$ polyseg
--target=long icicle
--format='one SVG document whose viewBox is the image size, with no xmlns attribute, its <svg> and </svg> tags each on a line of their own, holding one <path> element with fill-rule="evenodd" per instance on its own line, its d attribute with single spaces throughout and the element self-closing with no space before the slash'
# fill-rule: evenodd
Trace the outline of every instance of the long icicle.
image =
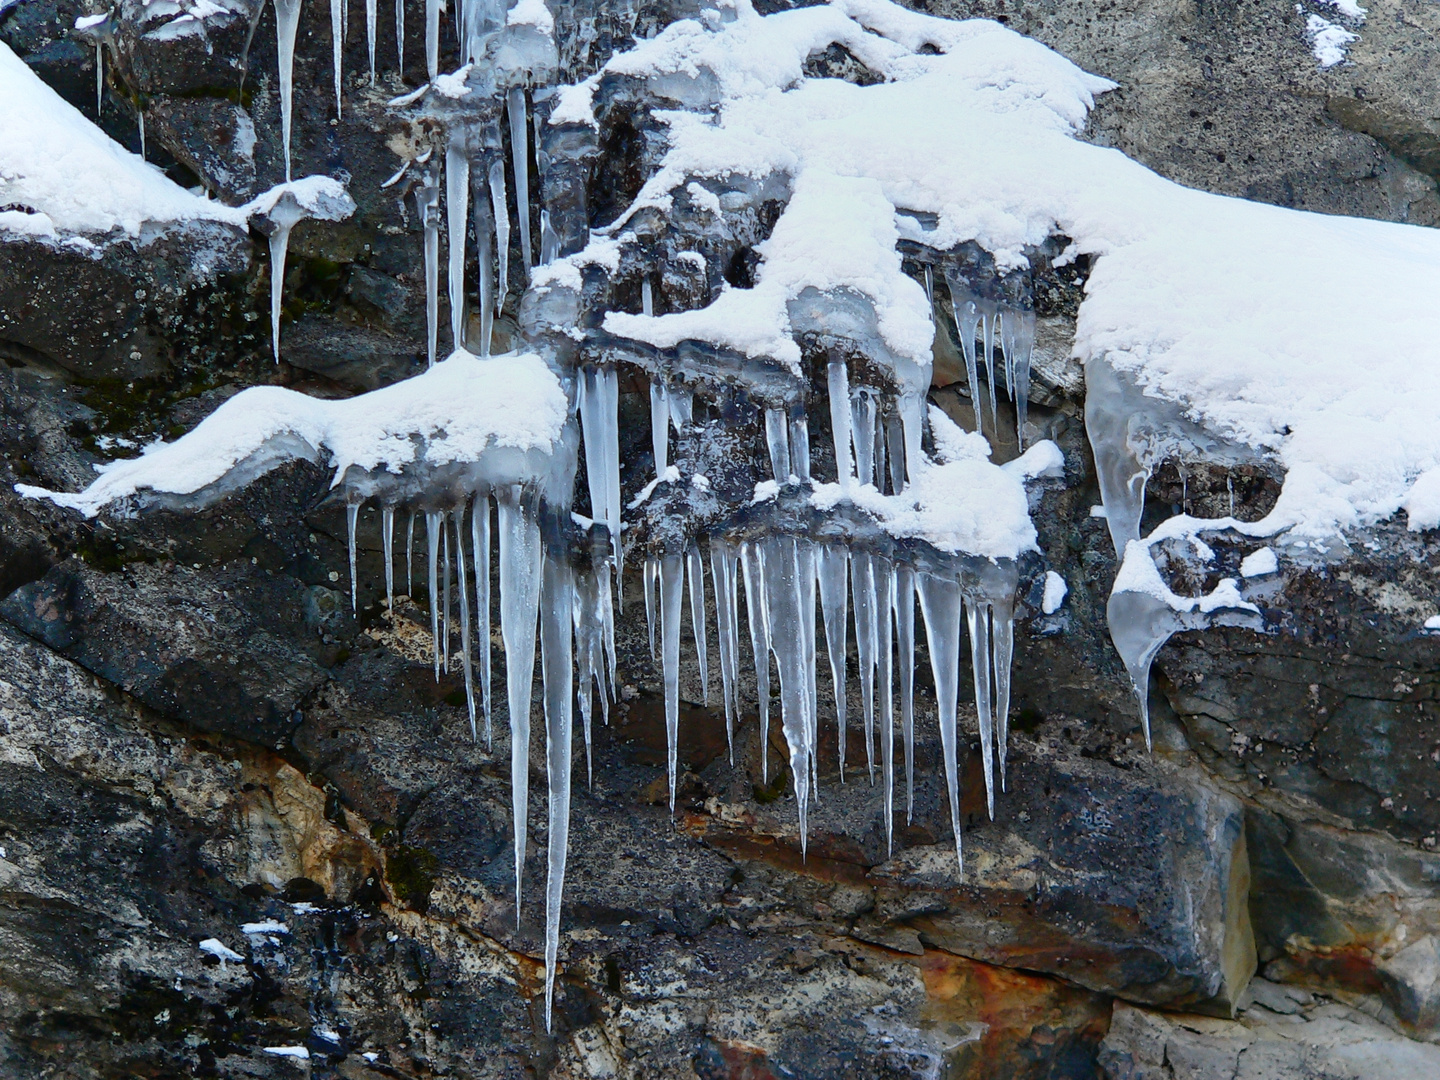
<svg viewBox="0 0 1440 1080">
<path fill-rule="evenodd" d="M 368 55 L 370 74 L 370 81 L 373 87 L 376 81 L 376 52 L 377 30 L 377 0 L 365 0 L 367 41 Z"/>
<path fill-rule="evenodd" d="M 385 572 L 387 603 L 387 609 L 393 616 L 394 608 L 394 507 L 387 505 L 382 508 L 382 541 L 385 563 Z"/>
<path fill-rule="evenodd" d="M 893 569 L 889 559 L 877 556 L 873 558 L 877 605 L 877 649 L 879 696 L 877 716 L 880 727 L 884 804 L 883 810 L 888 860 L 893 850 L 894 782 L 893 644 L 893 614 L 895 606 Z"/>
<path fill-rule="evenodd" d="M 510 242 L 510 230 L 503 159 L 498 157 L 489 166 L 489 183 L 495 230 L 498 273 L 495 301 L 495 311 L 497 315 L 502 311 L 508 294 L 508 273 Z"/>
<path fill-rule="evenodd" d="M 804 690 L 806 753 L 811 782 L 811 795 L 818 804 L 818 709 L 816 623 L 816 590 L 817 556 L 815 543 L 803 538 L 796 541 L 796 565 L 800 639 L 802 654 L 801 664 L 806 683 Z M 792 437 L 792 449 L 796 446 Z"/>
<path fill-rule="evenodd" d="M 851 437 L 852 417 L 846 365 L 843 360 L 831 360 L 828 365 L 827 375 L 834 450 L 838 481 L 845 489 L 853 483 L 853 473 Z"/>
<path fill-rule="evenodd" d="M 465 249 L 468 226 L 470 171 L 467 147 L 462 132 L 456 132 L 451 135 L 446 152 L 446 209 L 448 229 L 448 292 L 453 348 L 457 350 L 464 348 L 465 301 L 464 282 Z M 367 4 L 373 4 L 375 0 L 367 0 Z"/>
<path fill-rule="evenodd" d="M 506 657 L 506 677 L 511 733 L 511 769 L 515 864 L 516 925 L 520 924 L 522 878 L 528 828 L 528 806 L 530 715 L 537 621 L 543 555 L 536 511 L 530 497 L 517 484 L 501 494 L 499 502 L 501 627 Z"/>
<path fill-rule="evenodd" d="M 995 716 L 996 750 L 1001 792 L 1006 790 L 1006 762 L 1008 747 L 1008 719 L 1011 691 L 1011 668 L 1014 638 L 1014 621 L 1012 604 L 1008 596 L 993 602 L 992 638 L 993 670 L 995 682 Z"/>
<path fill-rule="evenodd" d="M 808 843 L 808 809 L 810 782 L 809 726 L 806 701 L 810 675 L 804 669 L 805 651 L 804 646 L 802 585 L 796 539 L 788 536 L 770 536 L 763 541 L 762 573 L 771 632 L 771 647 L 775 657 L 780 684 L 782 730 L 788 750 L 800 829 L 802 860 L 806 854 Z"/>
<path fill-rule="evenodd" d="M 450 671 L 451 651 L 451 566 L 450 533 L 447 527 L 448 511 L 441 510 L 440 520 L 442 543 L 443 599 L 442 637 L 443 643 L 443 670 L 447 675 Z"/>
<path fill-rule="evenodd" d="M 668 434 L 670 423 L 670 411 L 667 388 L 659 378 L 652 378 L 650 386 L 652 448 L 656 480 L 663 480 L 668 466 Z"/>
<path fill-rule="evenodd" d="M 425 511 L 428 547 L 428 600 L 430 608 L 435 679 L 439 683 L 441 672 L 441 648 L 439 624 L 440 602 L 438 591 L 438 564 L 440 540 L 440 515 L 438 511 Z"/>
<path fill-rule="evenodd" d="M 902 720 L 902 734 L 905 758 L 906 788 L 906 825 L 913 821 L 914 799 L 914 678 L 915 656 L 915 573 L 912 568 L 902 565 L 895 568 L 895 617 L 897 633 Z"/>
<path fill-rule="evenodd" d="M 470 166 L 474 223 L 477 251 L 478 281 L 477 285 L 480 328 L 479 354 L 482 358 L 490 355 L 495 312 L 494 289 L 494 210 L 488 187 L 489 170 L 483 157 L 477 157 Z"/>
<path fill-rule="evenodd" d="M 692 626 L 695 641 L 703 704 L 708 707 L 708 662 L 707 653 L 703 564 L 698 546 L 692 543 L 687 554 L 687 570 Z"/>
<path fill-rule="evenodd" d="M 545 1017 L 547 1034 L 552 1030 L 552 1010 L 567 851 L 571 795 L 573 667 L 572 640 L 573 583 L 571 567 L 561 552 L 544 556 L 541 594 L 542 666 L 546 727 L 546 759 L 548 790 L 547 813 L 548 820 L 545 941 Z"/>
<path fill-rule="evenodd" d="M 657 659 L 655 626 L 656 622 L 656 597 L 659 585 L 659 560 L 652 557 L 647 557 L 644 566 L 643 586 L 651 662 Z"/>
<path fill-rule="evenodd" d="M 478 657 L 485 736 L 487 752 L 492 747 L 491 610 L 491 517 L 489 496 L 482 491 L 475 498 L 472 514 L 472 542 L 476 591 L 476 617 Z"/>
<path fill-rule="evenodd" d="M 734 554 L 728 543 L 717 537 L 712 537 L 709 542 L 711 569 L 716 601 L 719 657 L 722 677 L 722 694 L 726 724 L 727 748 L 730 764 L 734 763 L 733 731 L 736 701 L 736 671 L 732 649 L 737 632 L 733 590 L 728 584 L 734 571 Z"/>
<path fill-rule="evenodd" d="M 740 562 L 746 597 L 748 625 L 756 673 L 757 691 L 757 706 L 761 747 L 762 783 L 768 787 L 768 748 L 770 695 L 769 690 L 769 656 L 771 645 L 770 627 L 764 591 L 761 551 L 754 543 L 747 541 L 740 547 Z"/>
<path fill-rule="evenodd" d="M 347 541 L 350 584 L 350 592 L 352 603 L 352 614 L 358 613 L 357 586 L 357 545 L 356 538 L 358 518 L 361 502 L 347 502 Z"/>
<path fill-rule="evenodd" d="M 988 603 L 973 599 L 966 602 L 966 614 L 972 654 L 972 667 L 978 723 L 981 738 L 982 766 L 986 788 L 987 809 L 990 819 L 994 819 L 993 719 L 991 709 L 991 701 L 990 608 Z"/>
<path fill-rule="evenodd" d="M 405 30 L 405 11 L 404 6 L 405 0 L 395 0 L 395 23 L 397 54 L 397 67 L 398 73 L 403 80 L 404 74 Z"/>
<path fill-rule="evenodd" d="M 330 16 L 332 35 L 332 50 L 334 85 L 337 118 L 341 116 L 342 98 L 342 60 L 344 25 L 344 8 L 345 0 L 330 0 Z"/>
<path fill-rule="evenodd" d="M 439 73 L 439 39 L 440 17 L 440 0 L 426 0 L 426 59 L 428 80 L 433 84 Z M 333 4 L 340 0 L 332 0 Z"/>
<path fill-rule="evenodd" d="M 471 659 L 471 618 L 466 568 L 466 556 L 463 532 L 465 509 L 462 503 L 454 513 L 457 584 L 461 624 L 462 668 L 472 742 L 478 740 L 476 707 Z"/>
<path fill-rule="evenodd" d="M 416 512 L 413 508 L 409 513 L 406 536 L 406 567 L 407 595 L 413 599 L 413 558 L 414 536 L 416 517 Z"/>
<path fill-rule="evenodd" d="M 843 784 L 845 777 L 846 723 L 846 671 L 848 592 L 847 584 L 848 566 L 848 555 L 843 548 L 828 545 L 821 548 L 819 555 L 818 580 L 837 715 L 838 755 L 840 779 Z"/>
<path fill-rule="evenodd" d="M 423 225 L 423 252 L 426 289 L 427 349 L 427 367 L 433 367 L 437 357 L 438 331 L 438 268 L 439 246 L 439 184 L 434 161 L 425 168 L 421 185 L 416 190 L 417 209 Z"/>
<path fill-rule="evenodd" d="M 917 585 L 936 691 L 938 720 L 958 867 L 963 873 L 963 858 L 959 806 L 959 783 L 957 749 L 957 722 L 959 679 L 960 626 L 963 603 L 959 582 L 951 576 L 925 573 L 918 577 Z"/>
<path fill-rule="evenodd" d="M 97 111 L 97 126 L 100 122 L 103 112 L 104 80 L 104 42 L 96 42 L 96 89 Z M 277 21 L 279 16 L 277 12 Z"/>
<path fill-rule="evenodd" d="M 853 589 L 853 601 L 857 640 L 857 655 L 860 671 L 867 768 L 870 782 L 874 783 L 875 671 L 877 660 L 878 639 L 876 590 L 873 557 L 867 553 L 854 552 L 850 559 Z"/>
<path fill-rule="evenodd" d="M 662 664 L 664 688 L 667 749 L 667 770 L 670 812 L 674 813 L 677 778 L 678 749 L 679 673 L 679 644 L 684 563 L 682 556 L 666 554 L 659 561 L 659 575 Z"/>
<path fill-rule="evenodd" d="M 530 208 L 529 195 L 529 150 L 526 94 L 524 88 L 516 87 L 507 91 L 507 109 L 510 125 L 513 172 L 515 183 L 517 212 L 522 264 L 528 280 L 532 265 Z"/>
</svg>

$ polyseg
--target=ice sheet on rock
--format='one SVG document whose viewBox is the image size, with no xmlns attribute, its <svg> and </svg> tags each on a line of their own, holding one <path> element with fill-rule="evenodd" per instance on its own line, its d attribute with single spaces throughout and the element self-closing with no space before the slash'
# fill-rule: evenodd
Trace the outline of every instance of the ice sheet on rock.
<svg viewBox="0 0 1440 1080">
<path fill-rule="evenodd" d="M 81 493 L 64 494 L 28 486 L 16 488 L 93 516 L 109 503 L 137 495 L 156 501 L 191 504 L 208 502 L 293 458 L 316 461 L 334 468 L 336 485 L 344 480 L 382 490 L 392 481 L 401 492 L 407 475 L 448 466 L 471 466 L 491 485 L 542 480 L 551 471 L 551 457 L 562 441 L 569 404 L 557 378 L 541 358 L 533 354 L 509 354 L 484 360 L 460 351 L 420 376 L 346 400 L 321 400 L 279 387 L 252 387 L 228 400 L 191 432 L 172 443 L 154 443 L 138 457 L 104 465 L 97 480 Z"/>
<path fill-rule="evenodd" d="M 1234 578 L 1222 578 L 1210 592 L 1199 596 L 1179 596 L 1168 585 L 1157 567 L 1152 549 L 1166 541 L 1177 540 L 1192 544 L 1202 533 L 1232 530 L 1243 535 L 1261 535 L 1257 524 L 1241 522 L 1233 518 L 1199 519 L 1180 514 L 1160 524 L 1145 541 L 1130 540 L 1107 603 L 1107 620 L 1113 642 L 1127 668 L 1138 701 L 1147 749 L 1151 739 L 1148 704 L 1149 673 L 1154 657 L 1173 634 L 1185 629 L 1203 629 L 1218 624 L 1263 629 L 1263 619 L 1257 606 L 1244 599 Z"/>
</svg>

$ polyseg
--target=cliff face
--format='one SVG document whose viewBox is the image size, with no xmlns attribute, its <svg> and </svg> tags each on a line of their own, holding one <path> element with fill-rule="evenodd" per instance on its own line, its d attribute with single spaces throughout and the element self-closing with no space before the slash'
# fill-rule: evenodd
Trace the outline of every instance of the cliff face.
<svg viewBox="0 0 1440 1080">
<path fill-rule="evenodd" d="M 1440 591 L 1440 543 L 1397 520 L 1349 537 L 1348 552 L 1277 579 L 1264 631 L 1180 633 L 1159 653 L 1150 695 L 1156 747 L 1147 753 L 1124 670 L 1106 635 L 1105 606 L 1116 567 L 1084 428 L 1084 376 L 1067 356 L 1086 267 L 1055 275 L 1040 322 L 1031 420 L 1063 450 L 1066 483 L 1045 486 L 1034 514 L 1046 563 L 1070 585 L 1064 606 L 1017 623 L 1008 790 L 986 816 L 978 738 L 965 757 L 966 874 L 956 877 L 927 652 L 919 649 L 914 807 L 888 860 L 877 797 L 857 762 L 859 693 L 852 679 L 851 768 L 842 787 L 822 676 L 820 789 L 803 860 L 774 724 L 767 777 L 753 704 L 738 726 L 732 766 L 715 688 L 706 707 L 693 661 L 683 669 L 679 800 L 668 810 L 661 678 L 647 643 L 636 560 L 617 634 L 621 699 L 594 733 L 593 785 L 575 786 L 554 1034 L 541 1013 L 544 809 L 532 802 L 527 902 L 517 923 L 511 879 L 509 744 L 501 707 L 493 749 L 470 740 L 459 674 L 432 677 L 422 575 L 388 613 L 376 514 L 360 515 L 359 615 L 349 613 L 345 509 L 315 466 L 290 464 L 205 512 L 82 518 L 15 494 L 16 481 L 74 490 L 119 449 L 187 431 L 242 387 L 273 382 L 336 398 L 395 382 L 425 367 L 421 234 L 412 203 L 386 187 L 417 135 L 385 105 L 424 71 L 423 11 L 410 5 L 404 82 L 385 10 L 376 84 L 369 81 L 363 6 L 349 8 L 342 115 L 335 119 L 329 11 L 304 8 L 295 65 L 294 173 L 346 178 L 358 211 L 347 222 L 297 225 L 285 274 L 284 363 L 269 356 L 269 255 L 260 235 L 212 222 L 88 251 L 0 231 L 0 835 L 0 1075 L 137 1076 L 975 1077 L 1430 1076 L 1440 1074 L 1440 664 L 1424 624 Z M 1120 84 L 1093 113 L 1087 135 L 1184 184 L 1303 209 L 1436 224 L 1435 12 L 1377 3 L 1362 21 L 1326 5 L 944 4 L 934 14 L 998 18 Z M 233 6 L 196 34 L 156 37 L 144 8 L 121 5 L 108 41 L 100 126 L 137 151 L 141 110 L 149 160 L 234 205 L 283 179 L 273 7 Z M 0 9 L 0 39 L 87 116 L 96 116 L 95 51 L 70 29 L 88 10 L 66 0 L 23 0 Z M 1175 511 L 1256 519 L 1273 506 L 1277 480 L 1262 465 L 1163 467 L 1148 486 L 1147 525 Z M 619 43 L 692 12 L 682 3 L 582 11 L 595 31 L 569 61 L 584 75 Z M 595 215 L 634 191 L 648 160 L 642 132 L 606 145 L 588 177 Z M 644 386 L 621 387 L 621 458 L 635 466 L 650 452 Z M 942 344 L 931 400 L 971 427 L 963 365 Z M 1308 14 L 1358 33 L 1345 61 L 1319 69 Z M 496 321 L 497 348 L 516 330 L 513 308 Z"/>
</svg>

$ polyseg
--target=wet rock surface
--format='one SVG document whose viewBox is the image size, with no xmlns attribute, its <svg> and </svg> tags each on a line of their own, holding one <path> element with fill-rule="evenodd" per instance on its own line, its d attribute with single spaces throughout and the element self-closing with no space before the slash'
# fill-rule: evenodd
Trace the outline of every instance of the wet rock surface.
<svg viewBox="0 0 1440 1080">
<path fill-rule="evenodd" d="M 859 699 L 851 700 L 847 783 L 839 784 L 833 702 L 821 675 L 821 788 L 803 861 L 774 720 L 766 739 L 752 710 L 739 722 L 731 767 L 714 673 L 707 707 L 693 664 L 682 672 L 681 793 L 674 820 L 666 808 L 663 707 L 633 572 L 619 633 L 621 700 L 593 733 L 594 787 L 575 790 L 555 1034 L 546 1036 L 541 1008 L 543 800 L 532 797 L 525 908 L 515 919 L 506 713 L 497 701 L 493 746 L 470 739 L 459 675 L 432 676 L 424 588 L 385 612 L 377 521 L 362 514 L 358 613 L 349 612 L 344 512 L 318 468 L 291 465 L 202 515 L 110 515 L 90 523 L 14 495 L 15 481 L 78 489 L 95 463 L 189 429 L 240 386 L 274 382 L 333 397 L 392 383 L 424 366 L 420 232 L 406 180 L 384 190 L 411 135 L 384 106 L 423 70 L 422 10 L 410 4 L 405 82 L 382 32 L 380 82 L 367 82 L 363 6 L 350 6 L 343 115 L 334 118 L 328 10 L 305 9 L 296 70 L 295 173 L 346 174 L 359 209 L 350 222 L 296 227 L 285 286 L 285 363 L 268 358 L 268 254 L 261 238 L 209 227 L 83 252 L 0 235 L 0 930 L 0 1070 L 12 1075 L 763 1077 L 1025 1077 L 1352 1076 L 1430 1075 L 1440 1023 L 1440 898 L 1435 639 L 1418 632 L 1440 592 L 1440 548 L 1399 521 L 1355 540 L 1347 557 L 1278 579 L 1265 634 L 1233 629 L 1177 635 L 1155 663 L 1155 753 L 1144 752 L 1134 703 L 1105 632 L 1104 607 L 1115 565 L 1083 429 L 1083 377 L 1066 357 L 1084 269 L 1056 282 L 1041 323 L 1031 424 L 1065 452 L 1066 482 L 1043 490 L 1035 515 L 1046 560 L 1071 590 L 1051 615 L 1030 595 L 1018 631 L 1009 787 L 988 821 L 976 742 L 965 773 L 966 876 L 955 875 L 925 648 L 917 656 L 916 795 L 888 858 L 876 790 L 866 781 Z M 1178 181 L 1287 205 L 1430 224 L 1438 215 L 1427 132 L 1433 58 L 1409 39 L 1430 15 L 1373 9 L 1347 66 L 1320 73 L 1291 10 L 935 5 L 937 13 L 999 16 L 1123 85 L 1098 107 L 1090 132 Z M 272 7 L 218 20 L 208 48 L 157 48 L 126 15 L 99 122 L 137 150 L 136 107 L 145 106 L 152 161 L 232 203 L 282 178 Z M 88 117 L 95 114 L 93 50 L 70 35 L 76 5 L 29 0 L 0 11 L 0 36 Z M 1260 472 L 1157 474 L 1146 521 L 1175 511 L 1260 517 L 1274 496 Z M 973 428 L 963 365 L 940 363 L 931 400 Z M 596 186 L 634 181 L 639 134 L 595 165 Z M 638 421 L 622 430 L 628 498 L 648 467 L 648 433 Z M 816 71 L 862 80 L 852 57 L 825 55 Z M 543 786 L 543 747 L 533 746 L 531 788 Z M 644 418 L 644 401 L 626 392 L 621 415 Z M 674 16 L 646 5 L 639 29 Z"/>
</svg>

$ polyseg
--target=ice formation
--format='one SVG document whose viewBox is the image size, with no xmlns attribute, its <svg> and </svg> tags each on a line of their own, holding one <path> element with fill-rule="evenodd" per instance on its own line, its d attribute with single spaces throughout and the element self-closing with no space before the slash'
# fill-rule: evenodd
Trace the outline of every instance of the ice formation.
<svg viewBox="0 0 1440 1080">
<path fill-rule="evenodd" d="M 915 607 L 927 638 L 956 856 L 960 859 L 961 658 L 967 647 L 989 809 L 1004 785 L 1019 557 L 1037 545 L 1025 484 L 1064 470 L 1059 450 L 1027 429 L 1033 262 L 1044 251 L 1094 258 L 1074 349 L 1087 366 L 1087 417 L 1109 528 L 1124 562 L 1109 605 L 1111 628 L 1144 710 L 1150 660 L 1177 628 L 1259 620 L 1237 579 L 1223 578 L 1200 597 L 1178 596 L 1161 571 L 1177 565 L 1208 575 L 1206 532 L 1223 531 L 1299 545 L 1410 505 L 1413 526 L 1440 520 L 1440 440 L 1424 403 L 1437 397 L 1436 333 L 1406 298 L 1440 286 L 1440 238 L 1426 230 L 1302 214 L 1177 188 L 1117 154 L 1074 139 L 1104 81 L 994 22 L 932 19 L 881 0 L 841 0 L 760 17 L 746 0 L 724 0 L 595 65 L 540 0 L 468 0 L 458 12 L 461 66 L 441 75 L 438 0 L 426 3 L 426 85 L 390 103 L 423 137 L 392 183 L 408 176 L 423 235 L 429 368 L 423 376 L 349 400 L 329 403 L 266 387 L 238 394 L 188 436 L 110 466 L 79 495 L 21 489 L 92 515 L 115 502 L 191 506 L 218 498 L 290 457 L 329 465 L 348 508 L 352 575 L 360 505 L 380 504 L 387 602 L 394 602 L 394 513 L 407 512 L 407 588 L 415 517 L 423 515 L 435 670 L 450 665 L 452 570 L 471 734 L 491 730 L 492 554 L 496 556 L 511 741 L 517 919 L 526 843 L 532 676 L 539 646 L 547 761 L 546 1018 L 554 992 L 570 791 L 573 705 L 579 701 L 588 772 L 594 700 L 605 716 L 617 690 L 613 619 L 626 555 L 641 559 L 645 608 L 662 676 L 671 808 L 677 789 L 681 627 L 687 604 L 704 681 L 713 654 L 733 757 L 745 636 L 754 668 L 765 781 L 773 688 L 803 846 L 819 767 L 819 633 L 824 632 L 842 782 L 847 762 L 846 651 L 854 633 L 866 769 L 878 789 L 888 846 L 894 831 L 896 676 L 908 815 L 913 804 Z M 1265 523 L 1177 519 L 1140 540 L 1145 479 L 1175 453 L 1241 461 L 1268 454 L 1287 470 L 1281 500 Z M 597 230 L 585 180 L 619 126 L 645 132 L 644 181 Z M 980 433 L 963 431 L 927 402 L 937 311 L 949 311 Z M 649 383 L 651 469 L 647 484 L 621 505 L 620 375 Z M 1002 467 L 988 461 L 1002 393 L 1013 402 L 1024 456 Z M 839 46 L 874 76 L 866 85 L 806 75 L 808 59 Z M 287 157 L 296 4 L 282 0 L 278 30 Z M 1373 345 L 1367 371 L 1332 357 L 1337 320 L 1349 318 Z M 56 208 L 80 221 L 137 223 L 146 213 L 77 199 Z M 300 185 L 284 186 L 267 207 L 283 281 L 284 230 Z M 519 351 L 490 356 L 495 316 L 516 313 Z M 453 352 L 437 359 L 442 239 Z M 31 75 L 0 50 L 0 94 Z M 121 174 L 158 201 L 151 174 L 127 156 Z M 1046 615 L 1064 603 L 1063 579 L 1044 586 Z M 204 201 L 177 201 L 166 217 L 203 216 Z M 574 506 L 582 461 L 589 506 Z M 0 161 L 0 197 L 18 174 Z"/>
</svg>

